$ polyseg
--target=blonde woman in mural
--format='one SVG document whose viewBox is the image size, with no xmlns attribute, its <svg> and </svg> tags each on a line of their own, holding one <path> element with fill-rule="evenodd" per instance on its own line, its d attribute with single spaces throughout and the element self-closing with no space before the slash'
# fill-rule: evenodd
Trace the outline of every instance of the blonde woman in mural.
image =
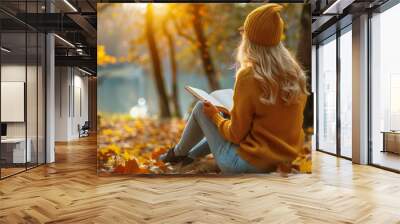
<svg viewBox="0 0 400 224">
<path fill-rule="evenodd" d="M 279 12 L 283 9 L 279 4 L 266 4 L 254 10 L 247 16 L 242 29 L 242 40 L 238 50 L 237 61 L 239 66 L 236 76 L 233 99 L 234 105 L 229 115 L 226 119 L 217 108 L 208 102 L 198 102 L 194 108 L 178 144 L 160 157 L 164 162 L 189 164 L 198 157 L 212 153 L 222 173 L 255 173 L 275 171 L 278 165 L 284 163 L 291 163 L 302 151 L 304 142 L 303 121 L 303 112 L 307 98 L 306 77 L 298 63 L 281 42 L 284 24 Z"/>
</svg>

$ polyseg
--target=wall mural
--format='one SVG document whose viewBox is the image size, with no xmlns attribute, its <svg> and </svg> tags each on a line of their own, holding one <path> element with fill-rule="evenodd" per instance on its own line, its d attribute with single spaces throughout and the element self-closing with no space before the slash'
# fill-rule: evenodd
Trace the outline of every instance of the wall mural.
<svg viewBox="0 0 400 224">
<path fill-rule="evenodd" d="M 285 174 L 311 171 L 310 136 L 312 132 L 312 109 L 306 99 L 311 57 L 310 5 L 300 4 L 279 4 L 239 3 L 220 4 L 156 3 L 104 3 L 98 5 L 98 172 L 102 176 L 117 174 L 210 174 L 263 173 L 276 172 Z"/>
</svg>

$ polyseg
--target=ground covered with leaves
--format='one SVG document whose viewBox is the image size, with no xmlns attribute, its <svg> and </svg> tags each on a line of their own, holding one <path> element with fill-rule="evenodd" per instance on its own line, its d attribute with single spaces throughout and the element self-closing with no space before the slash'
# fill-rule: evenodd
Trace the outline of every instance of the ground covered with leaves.
<svg viewBox="0 0 400 224">
<path fill-rule="evenodd" d="M 185 125 L 185 121 L 177 118 L 163 120 L 154 118 L 149 118 L 133 119 L 128 115 L 115 115 L 113 116 L 101 116 L 99 124 L 98 145 L 98 168 L 99 174 L 175 174 L 218 173 L 219 169 L 211 155 L 196 161 L 192 164 L 183 168 L 179 164 L 173 165 L 160 161 L 159 156 L 178 142 Z M 299 157 L 291 164 L 282 164 L 277 170 L 282 173 L 311 172 L 311 155 L 308 150 L 308 153 Z"/>
</svg>

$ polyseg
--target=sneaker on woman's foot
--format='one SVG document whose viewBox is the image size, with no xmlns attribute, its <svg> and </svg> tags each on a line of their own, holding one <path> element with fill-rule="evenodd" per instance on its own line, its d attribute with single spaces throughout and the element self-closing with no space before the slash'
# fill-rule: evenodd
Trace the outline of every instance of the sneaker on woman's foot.
<svg viewBox="0 0 400 224">
<path fill-rule="evenodd" d="M 194 161 L 194 159 L 193 159 L 188 156 L 182 160 L 181 166 L 186 166 L 193 163 Z"/>
<path fill-rule="evenodd" d="M 174 147 L 172 147 L 165 153 L 161 155 L 160 155 L 159 159 L 165 163 L 169 162 L 170 163 L 178 163 L 188 157 L 186 156 L 176 156 L 174 152 Z"/>
</svg>

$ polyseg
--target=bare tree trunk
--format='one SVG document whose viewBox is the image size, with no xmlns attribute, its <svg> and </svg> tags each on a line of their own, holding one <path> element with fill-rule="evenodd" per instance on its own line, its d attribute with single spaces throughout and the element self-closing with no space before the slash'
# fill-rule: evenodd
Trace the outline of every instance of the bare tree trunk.
<svg viewBox="0 0 400 224">
<path fill-rule="evenodd" d="M 150 51 L 153 68 L 153 73 L 156 83 L 158 94 L 159 100 L 160 116 L 164 118 L 166 117 L 170 117 L 171 115 L 168 102 L 168 98 L 166 90 L 164 85 L 164 81 L 162 71 L 162 67 L 156 42 L 155 42 L 153 26 L 153 4 L 149 3 L 146 10 L 146 34 L 148 45 Z"/>
<path fill-rule="evenodd" d="M 297 58 L 305 71 L 308 79 L 308 87 L 311 87 L 311 29 L 311 11 L 310 4 L 304 4 L 303 7 L 300 24 L 301 26 L 301 32 L 300 39 L 298 43 L 297 54 Z M 311 127 L 313 123 L 313 98 L 309 96 L 304 113 L 304 127 Z"/>
<path fill-rule="evenodd" d="M 310 31 L 311 26 L 310 9 L 310 5 L 308 4 L 304 4 L 301 16 L 301 22 L 300 20 L 301 29 L 300 33 L 301 31 L 300 39 L 298 43 L 297 53 L 297 57 L 299 61 L 308 74 L 306 75 L 310 75 L 311 61 L 311 29 Z"/>
<path fill-rule="evenodd" d="M 167 41 L 169 50 L 169 56 L 171 69 L 172 79 L 172 100 L 174 108 L 174 115 L 178 117 L 181 117 L 179 100 L 178 93 L 177 70 L 176 52 L 175 51 L 174 39 L 170 32 L 168 30 L 167 25 L 167 21 L 166 19 L 163 23 L 163 31 L 166 37 L 167 37 Z"/>
<path fill-rule="evenodd" d="M 203 28 L 203 22 L 202 17 L 200 11 L 204 5 L 202 4 L 193 4 L 192 9 L 193 18 L 192 23 L 193 28 L 195 32 L 196 37 L 200 55 L 202 61 L 203 67 L 207 77 L 211 90 L 215 90 L 220 88 L 219 85 L 217 78 L 216 73 L 211 56 L 209 50 Z"/>
</svg>

